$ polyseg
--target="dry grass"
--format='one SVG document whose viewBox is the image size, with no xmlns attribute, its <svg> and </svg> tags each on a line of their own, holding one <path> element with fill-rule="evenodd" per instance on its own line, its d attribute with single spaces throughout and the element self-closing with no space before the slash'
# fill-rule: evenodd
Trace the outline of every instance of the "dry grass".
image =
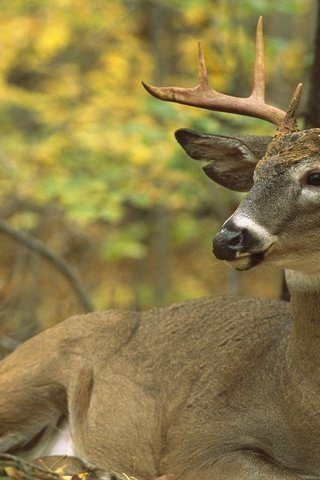
<svg viewBox="0 0 320 480">
<path fill-rule="evenodd" d="M 8 454 L 0 454 L 0 480 L 86 480 L 90 475 L 90 471 L 85 471 L 77 473 L 70 473 L 67 471 L 68 465 L 68 457 L 61 457 L 53 463 L 42 460 L 38 460 L 34 463 L 26 461 L 20 457 Z M 65 458 L 67 462 L 63 462 Z"/>
</svg>

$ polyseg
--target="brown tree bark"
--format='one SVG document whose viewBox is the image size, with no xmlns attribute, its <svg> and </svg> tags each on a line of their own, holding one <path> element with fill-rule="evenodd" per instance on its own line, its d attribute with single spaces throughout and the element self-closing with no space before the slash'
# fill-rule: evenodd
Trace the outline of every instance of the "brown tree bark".
<svg viewBox="0 0 320 480">
<path fill-rule="evenodd" d="M 320 85 L 319 81 L 320 77 L 320 1 L 318 0 L 316 3 L 316 28 L 314 42 L 313 57 L 313 61 L 310 78 L 310 85 L 309 94 L 307 102 L 307 106 L 304 118 L 306 128 L 320 127 Z"/>
</svg>

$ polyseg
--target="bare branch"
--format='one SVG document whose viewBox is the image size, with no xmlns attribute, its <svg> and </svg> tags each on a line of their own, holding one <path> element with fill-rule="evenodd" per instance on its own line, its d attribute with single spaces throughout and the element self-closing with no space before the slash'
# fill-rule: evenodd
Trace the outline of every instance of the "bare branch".
<svg viewBox="0 0 320 480">
<path fill-rule="evenodd" d="M 0 232 L 1 232 L 9 236 L 17 242 L 25 246 L 45 258 L 53 264 L 67 279 L 75 293 L 80 303 L 86 312 L 89 312 L 94 310 L 93 304 L 88 297 L 79 279 L 74 271 L 70 266 L 68 262 L 54 252 L 42 242 L 24 231 L 18 230 L 14 228 L 1 218 L 0 220 Z"/>
</svg>

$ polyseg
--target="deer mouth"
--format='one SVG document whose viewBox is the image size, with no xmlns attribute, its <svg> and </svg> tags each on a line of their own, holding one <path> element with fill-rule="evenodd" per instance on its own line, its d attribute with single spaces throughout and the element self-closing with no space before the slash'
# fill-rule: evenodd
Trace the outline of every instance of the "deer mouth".
<svg viewBox="0 0 320 480">
<path fill-rule="evenodd" d="M 269 254 L 274 244 L 271 244 L 269 247 L 261 251 L 256 252 L 240 253 L 235 259 L 226 261 L 226 263 L 232 268 L 241 271 L 249 270 L 254 267 L 262 263 Z"/>
<path fill-rule="evenodd" d="M 227 261 L 228 265 L 237 270 L 242 271 L 248 270 L 258 265 L 264 260 L 265 256 L 265 252 L 258 252 L 260 253 L 250 254 L 246 254 L 237 259 L 229 261 Z"/>
</svg>

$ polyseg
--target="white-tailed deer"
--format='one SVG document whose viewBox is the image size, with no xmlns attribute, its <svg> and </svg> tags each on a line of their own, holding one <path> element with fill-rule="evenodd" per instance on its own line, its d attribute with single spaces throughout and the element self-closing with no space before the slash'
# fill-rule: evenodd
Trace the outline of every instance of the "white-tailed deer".
<svg viewBox="0 0 320 480">
<path fill-rule="evenodd" d="M 53 435 L 65 419 L 68 423 L 75 454 L 116 479 L 118 471 L 145 480 L 168 474 L 182 480 L 272 480 L 320 479 L 320 213 L 320 128 L 298 132 L 294 116 L 301 90 L 299 85 L 287 113 L 264 104 L 261 21 L 258 28 L 258 54 L 253 94 L 246 100 L 227 97 L 209 90 L 203 59 L 200 51 L 200 85 L 193 89 L 146 87 L 161 98 L 213 109 L 255 116 L 275 123 L 278 128 L 273 140 L 253 137 L 219 137 L 182 130 L 177 131 L 178 140 L 192 157 L 206 160 L 205 172 L 214 180 L 231 188 L 250 191 L 239 207 L 223 226 L 214 241 L 214 254 L 242 271 L 258 264 L 274 264 L 285 269 L 292 298 L 290 306 L 282 302 L 233 298 L 205 299 L 139 313 L 128 311 L 110 311 L 71 318 L 31 339 L 0 363 L 0 451 L 22 453 Z"/>
</svg>

